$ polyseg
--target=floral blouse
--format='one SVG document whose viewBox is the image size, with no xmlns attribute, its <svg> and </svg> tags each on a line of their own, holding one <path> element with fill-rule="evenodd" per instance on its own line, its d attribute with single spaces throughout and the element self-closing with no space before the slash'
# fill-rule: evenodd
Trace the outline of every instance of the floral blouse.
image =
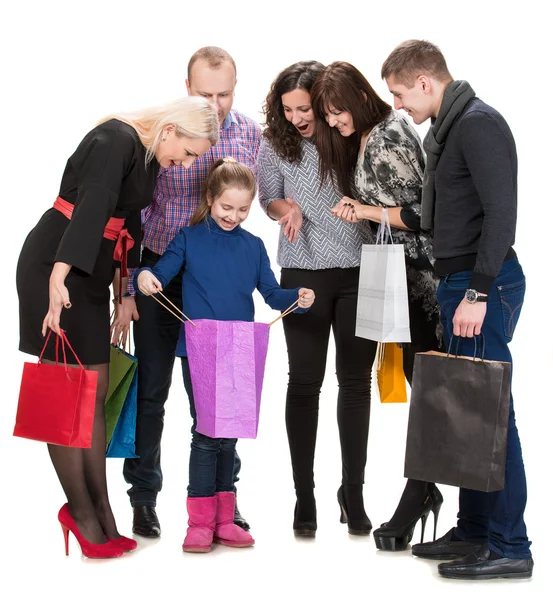
<svg viewBox="0 0 553 600">
<path fill-rule="evenodd" d="M 356 199 L 368 205 L 384 207 L 402 207 L 401 218 L 410 231 L 392 228 L 393 243 L 404 244 L 407 269 L 408 291 L 410 303 L 420 306 L 427 320 L 435 323 L 438 331 L 439 310 L 435 293 L 440 279 L 433 270 L 432 241 L 430 234 L 420 231 L 421 195 L 425 159 L 420 139 L 405 117 L 393 111 L 389 117 L 374 127 L 367 138 L 364 150 L 359 157 L 354 174 L 354 195 Z"/>
</svg>

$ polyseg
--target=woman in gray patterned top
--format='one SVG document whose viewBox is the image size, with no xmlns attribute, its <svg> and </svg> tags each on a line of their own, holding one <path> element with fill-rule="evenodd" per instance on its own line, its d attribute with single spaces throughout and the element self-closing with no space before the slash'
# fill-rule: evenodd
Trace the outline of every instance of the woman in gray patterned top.
<svg viewBox="0 0 553 600">
<path fill-rule="evenodd" d="M 318 419 L 319 397 L 325 373 L 328 344 L 332 328 L 336 349 L 336 369 L 339 387 L 338 402 L 338 421 L 342 454 L 342 485 L 339 491 L 342 506 L 348 505 L 348 514 L 342 511 L 342 522 L 347 521 L 350 534 L 368 535 L 372 527 L 364 509 L 362 492 L 366 459 L 369 422 L 371 368 L 376 350 L 376 343 L 355 336 L 355 324 L 361 245 L 372 240 L 370 225 L 367 221 L 352 225 L 335 218 L 330 211 L 341 200 L 331 184 L 319 185 L 318 155 L 313 140 L 315 120 L 311 106 L 310 93 L 313 83 L 324 67 L 319 62 L 311 61 L 293 64 L 279 74 L 272 86 L 265 103 L 266 125 L 258 159 L 260 203 L 266 212 L 281 225 L 277 262 L 282 267 L 281 286 L 294 288 L 296 280 L 316 291 L 317 303 L 301 320 L 290 314 L 283 322 L 289 360 L 289 379 L 286 406 L 286 423 L 297 499 L 293 527 L 295 535 L 314 536 L 317 528 L 313 468 Z"/>
<path fill-rule="evenodd" d="M 348 223 L 369 222 L 380 223 L 385 209 L 388 213 L 394 243 L 404 244 L 405 251 L 410 315 L 411 344 L 403 344 L 403 367 L 406 378 L 411 385 L 415 353 L 438 349 L 441 336 L 436 292 L 439 280 L 433 269 L 431 238 L 420 230 L 422 176 L 425 163 L 420 139 L 404 117 L 395 112 L 376 93 L 362 74 L 350 63 L 336 62 L 328 66 L 318 79 L 312 91 L 312 103 L 317 123 L 316 143 L 319 151 L 322 183 L 333 180 L 340 192 L 341 199 L 333 210 L 333 214 Z M 388 523 L 373 533 L 378 548 L 390 550 L 404 550 L 420 517 L 426 519 L 430 505 L 436 516 L 444 500 L 434 484 L 409 480 L 394 516 Z"/>
</svg>

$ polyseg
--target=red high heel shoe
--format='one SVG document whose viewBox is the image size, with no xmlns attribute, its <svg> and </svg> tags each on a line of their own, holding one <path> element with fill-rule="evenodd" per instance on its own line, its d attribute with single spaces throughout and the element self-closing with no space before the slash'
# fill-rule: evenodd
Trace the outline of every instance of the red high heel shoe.
<svg viewBox="0 0 553 600">
<path fill-rule="evenodd" d="M 114 545 L 111 541 L 101 544 L 94 544 L 86 540 L 82 535 L 69 511 L 67 503 L 63 505 L 58 514 L 58 519 L 61 525 L 64 536 L 66 556 L 69 554 L 68 545 L 69 531 L 72 532 L 80 546 L 83 555 L 89 558 L 109 558 L 118 557 L 123 554 L 123 549 L 119 546 Z"/>
<path fill-rule="evenodd" d="M 107 538 L 110 543 L 115 546 L 121 548 L 125 552 L 132 551 L 136 549 L 138 545 L 136 540 L 123 536 L 118 537 L 120 538 Z"/>
</svg>

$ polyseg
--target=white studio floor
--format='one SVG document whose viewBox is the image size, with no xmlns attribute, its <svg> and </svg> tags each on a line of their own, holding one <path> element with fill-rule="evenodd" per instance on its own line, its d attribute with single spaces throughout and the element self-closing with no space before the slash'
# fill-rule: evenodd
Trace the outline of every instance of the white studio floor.
<svg viewBox="0 0 553 600">
<path fill-rule="evenodd" d="M 186 527 L 185 501 L 190 419 L 178 367 L 167 407 L 163 446 L 164 488 L 158 499 L 158 513 L 163 531 L 160 540 L 138 538 L 138 550 L 121 558 L 104 561 L 84 559 L 74 538 L 70 537 L 70 557 L 64 555 L 63 538 L 56 516 L 64 499 L 43 444 L 11 437 L 14 416 L 8 410 L 2 426 L 5 485 L 1 497 L 2 543 L 2 586 L 7 590 L 17 590 L 15 597 L 104 598 L 171 598 L 231 596 L 245 600 L 250 598 L 375 597 L 426 599 L 439 596 L 450 598 L 487 598 L 492 594 L 501 594 L 502 598 L 551 598 L 551 579 L 546 567 L 548 532 L 537 528 L 547 511 L 545 485 L 540 482 L 540 444 L 531 444 L 541 425 L 520 409 L 518 418 L 527 465 L 530 495 L 527 517 L 536 565 L 532 581 L 461 582 L 444 580 L 437 573 L 436 563 L 413 558 L 409 550 L 398 554 L 377 551 L 372 537 L 349 536 L 345 525 L 340 525 L 336 492 L 340 482 L 339 445 L 335 420 L 336 384 L 329 351 L 328 373 L 322 393 L 316 465 L 318 528 L 316 540 L 296 540 L 292 534 L 293 494 L 289 457 L 283 417 L 287 367 L 281 327 L 272 332 L 258 440 L 240 440 L 238 447 L 243 465 L 239 489 L 240 509 L 251 524 L 256 543 L 255 548 L 238 550 L 218 546 L 208 555 L 183 554 L 181 547 Z M 375 527 L 391 516 L 403 487 L 403 457 L 408 405 L 381 405 L 377 399 L 373 403 L 365 492 L 366 509 Z M 122 459 L 109 459 L 108 470 L 111 502 L 122 534 L 131 535 L 132 514 L 121 473 Z M 457 489 L 440 486 L 445 498 L 438 524 L 438 536 L 446 532 L 455 522 Z M 430 515 L 426 536 L 431 534 L 433 523 Z M 13 375 L 13 387 L 17 388 L 19 373 Z M 413 541 L 420 540 L 420 523 Z"/>
</svg>

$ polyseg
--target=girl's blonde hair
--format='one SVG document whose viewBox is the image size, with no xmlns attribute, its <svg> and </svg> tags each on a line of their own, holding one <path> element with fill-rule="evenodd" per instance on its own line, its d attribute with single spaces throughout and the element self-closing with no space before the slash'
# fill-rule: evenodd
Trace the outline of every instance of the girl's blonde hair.
<svg viewBox="0 0 553 600">
<path fill-rule="evenodd" d="M 208 139 L 212 147 L 217 143 L 219 136 L 219 125 L 217 112 L 214 108 L 204 97 L 188 96 L 159 107 L 150 108 L 134 113 L 129 113 L 110 115 L 99 121 L 98 125 L 113 119 L 119 120 L 129 125 L 135 129 L 141 142 L 146 149 L 146 165 L 155 157 L 165 126 L 173 124 L 177 137 L 187 137 L 193 139 Z"/>
<path fill-rule="evenodd" d="M 206 219 L 210 213 L 210 206 L 208 200 L 214 201 L 218 198 L 228 189 L 232 188 L 246 190 L 251 194 L 252 201 L 255 196 L 257 189 L 256 180 L 251 170 L 246 166 L 236 161 L 235 159 L 228 157 L 214 162 L 209 171 L 207 177 L 202 186 L 200 203 L 191 220 L 189 225 L 197 225 Z"/>
</svg>

